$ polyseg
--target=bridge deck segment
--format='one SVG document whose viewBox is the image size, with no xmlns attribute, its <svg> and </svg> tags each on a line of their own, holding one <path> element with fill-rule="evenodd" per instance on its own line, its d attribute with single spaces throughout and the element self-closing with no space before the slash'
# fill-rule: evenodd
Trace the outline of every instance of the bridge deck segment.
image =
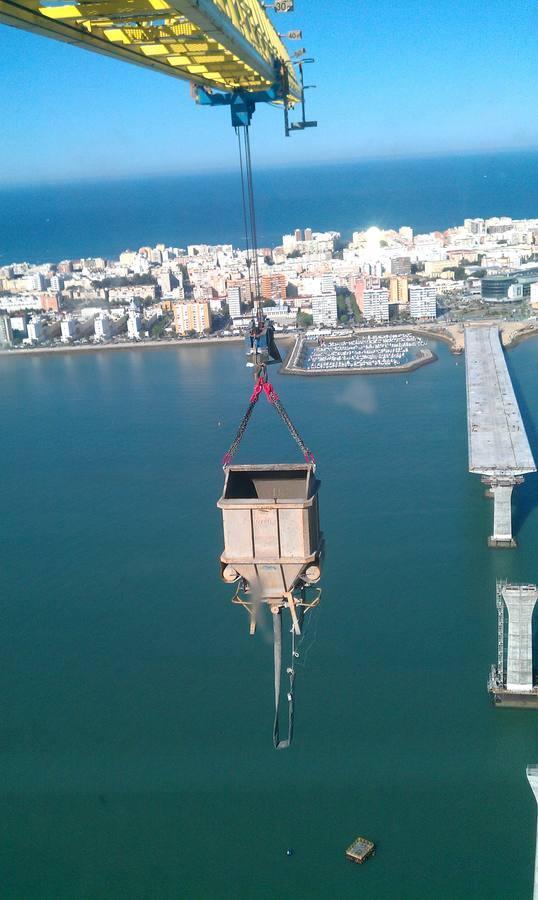
<svg viewBox="0 0 538 900">
<path fill-rule="evenodd" d="M 465 343 L 468 425 L 469 471 L 475 473 L 497 477 L 517 475 L 537 471 L 500 342 L 497 326 L 468 326 L 465 330 Z"/>
</svg>

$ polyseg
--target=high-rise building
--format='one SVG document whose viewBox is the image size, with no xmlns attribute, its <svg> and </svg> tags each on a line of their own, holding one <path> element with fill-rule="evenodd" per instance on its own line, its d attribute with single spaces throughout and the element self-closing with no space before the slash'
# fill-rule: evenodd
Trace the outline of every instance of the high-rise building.
<svg viewBox="0 0 538 900">
<path fill-rule="evenodd" d="M 297 242 L 301 242 L 302 240 L 302 233 L 301 229 L 295 229 L 294 235 L 296 243 Z"/>
<path fill-rule="evenodd" d="M 189 302 L 187 301 L 174 304 L 174 322 L 177 334 L 184 335 L 193 332 L 202 333 L 209 330 L 211 326 L 211 310 L 208 302 Z"/>
<path fill-rule="evenodd" d="M 130 304 L 128 312 L 127 327 L 127 334 L 130 339 L 140 340 L 141 336 L 142 324 L 139 308 L 133 299 Z"/>
<path fill-rule="evenodd" d="M 68 343 L 76 337 L 77 331 L 77 323 L 75 319 L 71 316 L 67 316 L 61 323 L 61 341 L 64 343 Z"/>
<path fill-rule="evenodd" d="M 227 290 L 227 302 L 231 319 L 241 317 L 241 294 L 240 287 L 229 287 Z"/>
<path fill-rule="evenodd" d="M 0 346 L 6 346 L 10 347 L 13 343 L 13 336 L 11 322 L 9 316 L 0 314 Z"/>
<path fill-rule="evenodd" d="M 32 318 L 28 325 L 28 337 L 30 341 L 37 343 L 43 339 L 44 335 L 44 331 L 42 321 L 38 318 Z"/>
<path fill-rule="evenodd" d="M 238 287 L 240 291 L 240 298 L 242 303 L 250 303 L 252 298 L 251 288 L 248 279 L 238 278 L 232 278 L 226 280 L 226 289 Z"/>
<path fill-rule="evenodd" d="M 326 294 L 324 293 L 331 294 L 335 293 L 334 278 L 332 274 L 328 273 L 322 275 L 320 281 L 321 293 Z"/>
<path fill-rule="evenodd" d="M 407 304 L 409 300 L 408 283 L 407 277 L 403 276 L 391 276 L 389 282 L 389 302 L 399 304 Z"/>
<path fill-rule="evenodd" d="M 409 311 L 412 319 L 435 319 L 437 314 L 436 303 L 437 292 L 435 288 L 424 287 L 412 285 L 409 289 Z"/>
<path fill-rule="evenodd" d="M 178 282 L 174 275 L 170 272 L 163 272 L 158 278 L 158 283 L 161 291 L 164 295 L 169 294 L 178 286 Z"/>
<path fill-rule="evenodd" d="M 293 253 L 297 248 L 297 241 L 295 235 L 290 234 L 288 235 L 283 235 L 282 240 L 282 247 L 285 254 Z"/>
<path fill-rule="evenodd" d="M 64 286 L 64 279 L 59 275 L 53 275 L 50 280 L 50 286 L 52 291 L 59 293 L 63 290 Z"/>
<path fill-rule="evenodd" d="M 304 234 L 304 238 L 305 242 L 307 241 L 311 241 L 313 238 L 312 233 L 312 229 L 310 228 L 305 228 Z"/>
<path fill-rule="evenodd" d="M 358 308 L 362 314 L 364 311 L 364 292 L 366 288 L 365 280 L 363 276 L 356 277 L 352 276 L 349 281 L 350 288 L 355 297 Z"/>
<path fill-rule="evenodd" d="M 263 274 L 261 281 L 261 294 L 264 299 L 277 301 L 286 300 L 286 289 L 287 281 L 286 276 L 282 273 L 276 273 L 274 274 Z"/>
<path fill-rule="evenodd" d="M 44 291 L 46 286 L 45 281 L 43 274 L 38 272 L 28 276 L 27 279 L 27 289 L 30 291 Z"/>
<path fill-rule="evenodd" d="M 369 289 L 364 291 L 363 298 L 363 312 L 364 316 L 367 320 L 382 323 L 389 321 L 389 291 L 385 288 Z"/>
<path fill-rule="evenodd" d="M 331 327 L 337 325 L 337 309 L 336 294 L 333 290 L 333 294 L 325 293 L 312 298 L 312 311 L 313 321 L 315 325 L 323 325 L 327 327 Z"/>
<path fill-rule="evenodd" d="M 411 261 L 410 257 L 400 256 L 402 257 L 393 257 L 390 261 L 390 271 L 391 275 L 399 275 L 403 276 L 411 274 Z"/>
<path fill-rule="evenodd" d="M 98 340 L 104 340 L 109 339 L 112 335 L 112 323 L 110 318 L 106 313 L 102 312 L 95 317 L 94 324 L 95 338 Z"/>
</svg>

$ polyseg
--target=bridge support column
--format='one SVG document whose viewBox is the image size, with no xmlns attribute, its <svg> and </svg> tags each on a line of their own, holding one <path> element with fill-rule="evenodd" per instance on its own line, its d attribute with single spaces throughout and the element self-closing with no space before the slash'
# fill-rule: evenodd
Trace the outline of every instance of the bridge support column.
<svg viewBox="0 0 538 900">
<path fill-rule="evenodd" d="M 535 765 L 529 765 L 526 770 L 527 778 L 534 794 L 535 798 L 538 804 L 538 765 L 534 764 Z M 535 856 L 534 883 L 533 900 L 538 900 L 538 833 L 537 838 Z"/>
<path fill-rule="evenodd" d="M 512 533 L 512 515 L 511 504 L 512 492 L 515 485 L 522 482 L 523 478 L 519 476 L 509 476 L 501 479 L 487 477 L 482 480 L 487 485 L 486 496 L 492 496 L 494 503 L 494 512 L 493 533 L 488 539 L 488 546 L 496 548 L 512 548 L 517 545 Z"/>
<path fill-rule="evenodd" d="M 538 596 L 538 590 L 535 585 L 521 585 L 507 584 L 502 589 L 502 596 L 508 612 L 508 641 L 506 675 L 506 691 L 525 692 L 531 692 L 533 688 L 532 620 L 533 612 Z"/>
</svg>

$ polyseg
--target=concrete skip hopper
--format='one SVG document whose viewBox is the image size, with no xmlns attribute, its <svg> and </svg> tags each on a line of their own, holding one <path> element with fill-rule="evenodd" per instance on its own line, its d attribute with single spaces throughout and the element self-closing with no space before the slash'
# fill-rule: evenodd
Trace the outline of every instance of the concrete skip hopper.
<svg viewBox="0 0 538 900">
<path fill-rule="evenodd" d="M 221 575 L 228 584 L 243 578 L 246 588 L 256 594 L 260 600 L 273 606 L 284 603 L 285 595 L 289 594 L 299 582 L 308 585 L 316 584 L 320 577 L 320 560 L 322 549 L 322 536 L 319 525 L 318 492 L 320 484 L 313 463 L 298 464 L 250 465 L 232 465 L 226 468 L 223 494 L 216 505 L 222 510 L 224 534 L 224 551 L 221 557 Z"/>
</svg>

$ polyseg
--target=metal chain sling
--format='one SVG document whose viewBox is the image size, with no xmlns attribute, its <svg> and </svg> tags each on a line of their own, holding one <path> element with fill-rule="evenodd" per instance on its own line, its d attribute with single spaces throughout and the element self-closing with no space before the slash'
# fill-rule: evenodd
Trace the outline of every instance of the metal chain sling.
<svg viewBox="0 0 538 900">
<path fill-rule="evenodd" d="M 307 463 L 315 465 L 315 458 L 302 439 L 290 418 L 272 384 L 268 382 L 265 375 L 261 374 L 258 379 L 250 399 L 249 405 L 239 427 L 235 437 L 229 449 L 223 458 L 223 467 L 225 468 L 229 466 L 239 446 L 255 406 L 263 392 L 274 407 L 287 427 L 292 437 L 298 445 Z"/>
</svg>

